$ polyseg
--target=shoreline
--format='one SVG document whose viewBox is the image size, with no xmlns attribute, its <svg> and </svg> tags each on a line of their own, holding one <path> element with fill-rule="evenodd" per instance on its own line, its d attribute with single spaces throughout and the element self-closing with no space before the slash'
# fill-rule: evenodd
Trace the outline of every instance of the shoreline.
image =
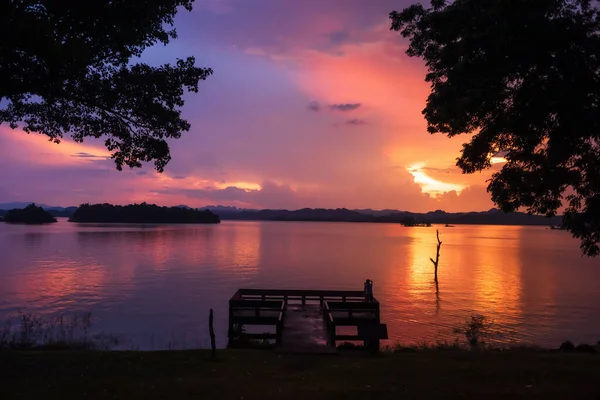
<svg viewBox="0 0 600 400">
<path fill-rule="evenodd" d="M 81 398 L 178 399 L 194 398 L 245 399 L 329 399 L 333 398 L 356 399 L 370 398 L 385 399 L 412 398 L 465 398 L 469 399 L 531 397 L 550 399 L 579 398 L 596 398 L 600 393 L 597 377 L 600 373 L 600 355 L 551 352 L 522 349 L 509 351 L 432 350 L 409 353 L 384 353 L 376 356 L 358 352 L 347 352 L 329 356 L 279 353 L 275 351 L 241 350 L 217 350 L 215 360 L 211 359 L 209 350 L 137 352 L 69 351 L 0 351 L 0 375 L 6 384 L 0 384 L 0 397 L 15 399 L 50 398 L 77 399 Z"/>
</svg>

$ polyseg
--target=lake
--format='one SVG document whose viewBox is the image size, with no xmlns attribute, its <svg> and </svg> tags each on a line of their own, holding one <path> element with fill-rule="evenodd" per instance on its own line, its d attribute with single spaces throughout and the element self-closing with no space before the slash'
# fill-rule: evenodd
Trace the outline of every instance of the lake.
<svg viewBox="0 0 600 400">
<path fill-rule="evenodd" d="M 507 226 L 474 226 L 438 227 L 442 242 L 439 272 L 439 291 L 433 281 L 433 267 L 428 257 L 435 257 L 435 228 L 411 228 L 390 224 L 225 221 L 219 225 L 122 225 L 74 224 L 60 218 L 58 223 L 44 226 L 0 225 L 0 321 L 23 310 L 42 315 L 88 311 L 92 313 L 92 331 L 116 335 L 124 339 L 129 348 L 150 349 L 208 346 L 208 314 L 210 307 L 215 309 L 215 328 L 219 347 L 226 345 L 227 301 L 238 288 L 285 288 L 362 290 L 364 279 L 374 280 L 374 295 L 381 302 L 382 322 L 387 323 L 391 340 L 409 344 L 456 339 L 453 329 L 474 313 L 483 314 L 493 321 L 501 342 L 557 346 L 565 340 L 595 344 L 600 338 L 600 259 L 581 257 L 577 242 L 567 232 L 537 227 Z"/>
</svg>

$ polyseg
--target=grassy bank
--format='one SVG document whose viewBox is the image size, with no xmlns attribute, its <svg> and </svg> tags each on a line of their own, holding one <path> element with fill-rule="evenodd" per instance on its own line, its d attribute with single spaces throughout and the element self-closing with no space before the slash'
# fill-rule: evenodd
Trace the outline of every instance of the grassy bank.
<svg viewBox="0 0 600 400">
<path fill-rule="evenodd" d="M 280 354 L 269 351 L 220 350 L 216 361 L 211 361 L 207 351 L 132 352 L 66 351 L 61 352 L 39 351 L 0 352 L 0 399 L 60 398 L 65 399 L 125 398 L 130 399 L 274 399 L 453 398 L 495 398 L 518 397 L 553 399 L 578 398 L 598 398 L 600 394 L 600 356 L 596 355 L 517 351 L 499 352 L 439 351 L 387 354 L 371 356 L 359 352 L 329 356 Z"/>
</svg>

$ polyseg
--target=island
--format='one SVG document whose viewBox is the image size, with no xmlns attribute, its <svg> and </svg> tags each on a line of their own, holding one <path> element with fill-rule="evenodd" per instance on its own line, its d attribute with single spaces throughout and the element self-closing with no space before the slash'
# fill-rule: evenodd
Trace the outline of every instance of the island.
<svg viewBox="0 0 600 400">
<path fill-rule="evenodd" d="M 21 224 L 39 224 L 54 223 L 58 220 L 55 218 L 45 210 L 41 207 L 39 207 L 32 203 L 24 208 L 22 209 L 13 209 L 9 211 L 4 218 L 4 221 L 8 223 Z"/>
<path fill-rule="evenodd" d="M 148 204 L 144 202 L 140 204 L 131 204 L 126 206 L 107 204 L 83 204 L 78 207 L 69 220 L 70 222 L 91 223 L 158 223 L 181 224 L 213 224 L 220 223 L 220 217 L 208 210 L 202 210 L 180 207 L 170 207 L 158 206 L 154 204 Z"/>
</svg>

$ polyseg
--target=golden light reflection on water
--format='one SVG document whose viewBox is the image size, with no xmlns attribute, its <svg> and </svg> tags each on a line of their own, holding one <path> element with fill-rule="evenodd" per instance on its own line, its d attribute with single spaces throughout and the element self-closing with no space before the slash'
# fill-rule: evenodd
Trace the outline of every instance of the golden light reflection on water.
<svg viewBox="0 0 600 400">
<path fill-rule="evenodd" d="M 522 319 L 521 280 L 521 267 L 518 244 L 520 227 L 507 227 L 472 226 L 468 227 L 439 227 L 441 243 L 437 286 L 434 280 L 434 267 L 429 258 L 435 258 L 437 242 L 435 229 L 419 227 L 404 228 L 404 234 L 411 239 L 402 252 L 398 252 L 387 269 L 389 284 L 394 289 L 386 291 L 386 306 L 393 309 L 388 314 L 396 328 L 407 333 L 408 341 L 419 341 L 441 336 L 447 338 L 452 329 L 471 314 L 484 314 L 498 326 L 511 327 Z"/>
<path fill-rule="evenodd" d="M 434 268 L 429 257 L 435 258 L 436 246 L 435 236 L 431 229 L 417 228 L 410 228 L 409 233 L 411 240 L 408 250 L 408 267 L 406 270 L 408 274 L 408 283 L 407 294 L 410 301 L 415 302 L 431 302 L 432 296 L 431 297 L 432 289 L 435 290 L 434 281 Z"/>
</svg>

